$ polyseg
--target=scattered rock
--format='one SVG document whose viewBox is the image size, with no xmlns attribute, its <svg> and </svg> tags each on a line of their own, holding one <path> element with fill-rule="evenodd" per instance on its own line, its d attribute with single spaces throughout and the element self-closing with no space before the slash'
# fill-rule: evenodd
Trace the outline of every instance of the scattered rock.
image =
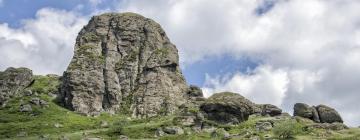
<svg viewBox="0 0 360 140">
<path fill-rule="evenodd" d="M 62 124 L 56 123 L 55 122 L 54 127 L 58 128 L 62 128 L 64 126 Z"/>
<path fill-rule="evenodd" d="M 161 129 L 163 128 L 158 128 L 155 132 L 155 137 L 161 137 L 166 135 L 166 133 Z"/>
<path fill-rule="evenodd" d="M 267 121 L 263 121 L 261 120 L 257 122 L 256 121 L 255 127 L 257 131 L 270 131 L 271 130 L 273 126 L 271 122 Z"/>
<path fill-rule="evenodd" d="M 316 109 L 319 115 L 320 121 L 323 123 L 329 123 L 338 122 L 343 123 L 343 121 L 341 117 L 338 112 L 334 109 L 325 105 L 320 105 L 316 106 Z"/>
<path fill-rule="evenodd" d="M 105 128 L 109 127 L 109 125 L 107 121 L 101 121 L 100 127 Z"/>
<path fill-rule="evenodd" d="M 129 138 L 128 137 L 124 135 L 120 135 L 118 138 L 118 140 L 128 140 Z"/>
<path fill-rule="evenodd" d="M 187 95 L 190 97 L 203 97 L 203 93 L 201 89 L 197 86 L 193 85 L 190 85 L 188 92 L 187 90 Z"/>
<path fill-rule="evenodd" d="M 182 128 L 177 126 L 170 126 L 168 127 L 164 127 L 163 130 L 166 134 L 177 135 L 185 134 L 184 133 L 184 132 Z"/>
<path fill-rule="evenodd" d="M 225 140 L 226 140 L 230 139 L 230 135 L 227 131 L 222 128 L 218 128 L 220 129 L 217 129 L 211 133 L 211 137 L 214 139 L 219 138 Z"/>
<path fill-rule="evenodd" d="M 262 108 L 261 115 L 264 116 L 268 115 L 271 116 L 277 116 L 282 114 L 282 109 L 281 109 L 274 105 L 268 104 L 265 104 L 261 105 L 261 110 Z"/>
<path fill-rule="evenodd" d="M 32 108 L 30 104 L 23 104 L 21 105 L 20 106 L 20 112 L 31 112 L 32 110 Z"/>
<path fill-rule="evenodd" d="M 160 115 L 174 114 L 178 109 L 178 107 L 186 102 L 186 97 L 183 95 L 187 92 L 188 87 L 179 67 L 179 58 L 177 48 L 172 44 L 159 24 L 150 19 L 134 13 L 108 13 L 97 16 L 94 16 L 84 28 L 80 32 L 76 40 L 74 55 L 70 64 L 62 77 L 61 96 L 62 101 L 66 107 L 80 113 L 88 115 L 99 115 L 103 110 L 112 113 L 119 112 L 126 112 L 137 118 L 145 118 Z"/>
<path fill-rule="evenodd" d="M 70 140 L 70 138 L 66 137 L 68 136 L 63 135 L 61 136 L 60 136 L 59 140 Z"/>
<path fill-rule="evenodd" d="M 311 124 L 306 126 L 306 129 L 312 128 L 325 129 L 338 131 L 339 130 L 348 129 L 348 128 L 345 124 L 336 122 L 334 123 L 317 123 Z"/>
<path fill-rule="evenodd" d="M 32 104 L 36 105 L 40 106 L 39 105 L 43 107 L 47 107 L 48 106 L 48 102 L 37 97 L 33 97 L 35 98 L 31 98 L 29 102 Z"/>
<path fill-rule="evenodd" d="M 200 110 L 204 112 L 205 112 L 205 117 L 210 120 L 212 120 L 218 123 L 225 124 L 237 124 L 241 122 L 246 121 L 250 115 L 254 113 L 255 104 L 245 98 L 237 93 L 224 92 L 222 93 L 217 93 L 208 98 L 204 103 L 200 105 Z"/>
<path fill-rule="evenodd" d="M 31 90 L 24 90 L 23 94 L 26 96 L 31 96 L 33 94 Z"/>
<path fill-rule="evenodd" d="M 20 137 L 26 137 L 28 135 L 27 132 L 23 131 L 21 131 L 15 136 Z"/>
<path fill-rule="evenodd" d="M 11 98 L 20 94 L 24 89 L 32 83 L 33 79 L 33 75 L 31 70 L 26 68 L 16 68 L 10 67 L 5 70 L 6 71 L 0 72 L 0 106 L 2 106 L 7 100 Z"/>
</svg>

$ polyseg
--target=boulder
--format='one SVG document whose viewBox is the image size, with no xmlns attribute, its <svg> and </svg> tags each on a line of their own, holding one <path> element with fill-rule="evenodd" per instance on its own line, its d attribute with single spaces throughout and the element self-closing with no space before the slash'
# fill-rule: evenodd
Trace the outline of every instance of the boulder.
<svg viewBox="0 0 360 140">
<path fill-rule="evenodd" d="M 163 130 L 166 134 L 175 135 L 179 135 L 184 134 L 184 132 L 182 128 L 178 126 L 167 126 L 169 127 L 164 127 Z"/>
<path fill-rule="evenodd" d="M 32 70 L 31 70 L 27 68 L 16 68 L 10 67 L 5 70 L 6 71 L 0 72 L 0 106 L 1 106 L 7 102 L 7 100 L 15 96 L 16 95 L 18 95 L 23 92 L 24 89 L 30 85 L 33 81 L 33 77 Z"/>
<path fill-rule="evenodd" d="M 217 129 L 211 133 L 211 137 L 214 139 L 218 139 L 227 140 L 231 138 L 229 133 L 223 128 L 218 128 L 220 129 Z"/>
<path fill-rule="evenodd" d="M 315 122 L 320 122 L 320 121 L 317 109 L 315 107 L 311 107 L 308 105 L 304 103 L 296 103 L 294 106 L 294 116 L 298 116 L 300 117 L 307 118 L 314 121 Z"/>
<path fill-rule="evenodd" d="M 257 131 L 270 131 L 272 129 L 273 125 L 270 121 L 266 121 L 265 119 L 265 121 L 261 120 L 255 123 L 255 127 Z"/>
<path fill-rule="evenodd" d="M 343 121 L 341 117 L 338 112 L 334 109 L 325 105 L 320 105 L 316 106 L 316 109 L 318 113 L 320 120 L 323 123 L 332 123 L 336 122 L 343 123 Z"/>
<path fill-rule="evenodd" d="M 223 92 L 221 93 L 217 93 L 208 98 L 204 103 L 200 105 L 200 110 L 205 113 L 205 117 L 210 120 L 223 124 L 237 124 L 241 122 L 246 121 L 250 115 L 254 113 L 254 108 L 256 108 L 256 105 L 239 94 L 235 93 L 227 92 Z"/>
<path fill-rule="evenodd" d="M 277 116 L 282 114 L 282 109 L 281 109 L 274 105 L 268 104 L 264 104 L 262 105 L 261 106 L 261 111 L 262 109 L 261 114 L 263 116 L 267 116 L 265 115 L 273 116 Z"/>
<path fill-rule="evenodd" d="M 186 94 L 188 87 L 179 67 L 179 60 L 178 51 L 174 44 L 172 44 L 164 31 L 159 24 L 150 19 L 134 13 L 108 13 L 92 17 L 88 24 L 81 30 L 76 40 L 74 55 L 69 66 L 63 75 L 62 79 L 63 83 L 61 87 L 61 99 L 65 107 L 83 114 L 95 116 L 104 111 L 112 113 L 119 112 L 130 114 L 134 117 L 139 118 L 154 117 L 152 116 L 173 114 L 177 111 L 179 106 L 186 103 Z"/>
<path fill-rule="evenodd" d="M 190 85 L 189 90 L 188 88 L 187 95 L 190 97 L 203 97 L 203 93 L 201 89 L 197 86 L 193 85 Z"/>
<path fill-rule="evenodd" d="M 32 108 L 30 104 L 24 104 L 20 105 L 20 110 L 19 108 L 20 112 L 31 112 L 32 110 Z"/>
</svg>

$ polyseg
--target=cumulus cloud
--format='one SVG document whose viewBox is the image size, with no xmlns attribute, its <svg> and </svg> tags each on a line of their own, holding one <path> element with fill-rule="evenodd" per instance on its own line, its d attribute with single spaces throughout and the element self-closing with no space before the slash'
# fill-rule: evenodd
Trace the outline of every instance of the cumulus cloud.
<svg viewBox="0 0 360 140">
<path fill-rule="evenodd" d="M 297 102 L 305 102 L 311 104 L 326 104 L 334 107 L 339 110 L 348 124 L 359 125 L 360 121 L 355 119 L 355 116 L 360 116 L 356 107 L 360 105 L 358 101 L 360 88 L 357 84 L 360 83 L 359 63 L 360 57 L 360 13 L 356 11 L 360 8 L 360 1 L 344 1 L 336 0 L 330 1 L 316 0 L 310 1 L 294 0 L 290 1 L 284 0 L 271 1 L 270 7 L 265 5 L 267 0 L 247 1 L 229 0 L 220 2 L 213 0 L 202 0 L 188 1 L 184 0 L 174 1 L 155 0 L 153 1 L 140 0 L 136 1 L 121 1 L 120 11 L 131 11 L 140 13 L 161 23 L 174 43 L 179 47 L 182 64 L 186 65 L 201 61 L 207 61 L 203 58 L 229 54 L 238 58 L 245 57 L 252 59 L 260 60 L 259 67 L 249 72 L 240 71 L 232 74 L 207 76 L 207 80 L 203 89 L 209 94 L 225 90 L 238 92 L 260 103 L 266 102 L 279 105 L 291 112 L 293 104 Z M 263 12 L 258 13 L 259 6 Z"/>
<path fill-rule="evenodd" d="M 29 67 L 39 74 L 55 73 L 60 74 L 67 66 L 72 56 L 73 48 L 76 36 L 79 31 L 87 21 L 85 18 L 78 15 L 76 13 L 48 8 L 45 8 L 38 11 L 35 19 L 24 20 L 22 26 L 19 28 L 10 28 L 7 23 L 0 24 L 0 68 L 4 69 L 10 66 L 17 67 Z"/>
<path fill-rule="evenodd" d="M 281 105 L 282 101 L 285 97 L 285 93 L 286 93 L 289 81 L 286 71 L 279 69 L 275 70 L 270 67 L 272 66 L 260 66 L 250 73 L 237 73 L 231 76 L 219 77 L 213 78 L 207 75 L 204 91 L 204 95 L 207 97 L 214 93 L 225 91 L 235 92 L 247 97 L 251 100 L 257 103 L 272 103 L 276 105 Z"/>
</svg>

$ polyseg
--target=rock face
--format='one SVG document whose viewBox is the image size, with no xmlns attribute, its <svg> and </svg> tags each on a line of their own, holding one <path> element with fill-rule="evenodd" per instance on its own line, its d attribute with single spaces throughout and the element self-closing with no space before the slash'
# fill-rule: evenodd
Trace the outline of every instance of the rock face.
<svg viewBox="0 0 360 140">
<path fill-rule="evenodd" d="M 31 70 L 26 68 L 14 68 L 10 67 L 5 70 L 6 71 L 0 72 L 0 106 L 1 106 L 10 98 L 20 93 L 24 89 L 32 83 L 33 79 L 33 75 Z"/>
<path fill-rule="evenodd" d="M 208 98 L 200 107 L 201 112 L 202 111 L 206 113 L 205 117 L 210 120 L 216 121 L 216 122 L 224 124 L 236 124 L 247 120 L 249 116 L 250 115 L 254 113 L 254 109 L 256 108 L 256 105 L 242 96 L 236 93 L 224 92 L 220 93 L 217 93 Z"/>
<path fill-rule="evenodd" d="M 179 67 L 179 61 L 177 48 L 172 44 L 159 24 L 150 19 L 134 13 L 123 13 L 121 14 L 109 13 L 93 17 L 88 24 L 80 32 L 76 40 L 74 56 L 69 66 L 63 76 L 63 83 L 61 88 L 62 100 L 65 106 L 77 112 L 89 115 L 96 115 L 100 112 L 105 111 L 113 113 L 120 112 L 130 113 L 135 117 L 139 118 L 170 114 L 174 113 L 180 105 L 186 102 L 185 97 L 188 87 Z"/>
<path fill-rule="evenodd" d="M 329 123 L 338 122 L 343 123 L 343 121 L 341 117 L 338 112 L 334 109 L 325 105 L 319 105 L 315 107 L 318 112 L 320 120 L 323 123 Z"/>
<path fill-rule="evenodd" d="M 315 106 L 310 107 L 309 105 L 302 103 L 296 103 L 294 106 L 294 116 L 299 116 L 305 118 L 307 118 L 319 123 L 329 123 L 338 122 L 342 123 L 343 121 L 341 117 L 338 112 L 334 109 L 324 105 L 319 105 L 315 107 Z"/>
</svg>

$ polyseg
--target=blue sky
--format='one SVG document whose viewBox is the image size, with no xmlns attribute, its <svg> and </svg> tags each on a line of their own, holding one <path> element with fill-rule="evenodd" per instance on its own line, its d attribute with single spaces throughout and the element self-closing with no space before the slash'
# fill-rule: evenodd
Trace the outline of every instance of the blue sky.
<svg viewBox="0 0 360 140">
<path fill-rule="evenodd" d="M 31 68 L 36 74 L 56 73 L 60 75 L 66 68 L 72 57 L 75 38 L 80 29 L 86 24 L 91 16 L 105 12 L 135 12 L 153 19 L 161 24 L 172 42 L 176 45 L 179 50 L 181 65 L 184 74 L 189 84 L 195 84 L 202 88 L 206 96 L 222 91 L 230 91 L 239 93 L 257 103 L 270 103 L 281 107 L 286 111 L 291 113 L 293 104 L 297 102 L 304 102 L 311 105 L 326 104 L 335 108 L 342 114 L 347 124 L 360 125 L 358 108 L 359 104 L 360 63 L 360 15 L 360 1 L 314 0 L 310 1 L 294 0 L 290 1 L 286 0 L 228 0 L 220 3 L 216 0 L 196 0 L 192 1 L 184 0 L 108 0 L 0 0 L 0 69 L 23 66 Z"/>
</svg>

